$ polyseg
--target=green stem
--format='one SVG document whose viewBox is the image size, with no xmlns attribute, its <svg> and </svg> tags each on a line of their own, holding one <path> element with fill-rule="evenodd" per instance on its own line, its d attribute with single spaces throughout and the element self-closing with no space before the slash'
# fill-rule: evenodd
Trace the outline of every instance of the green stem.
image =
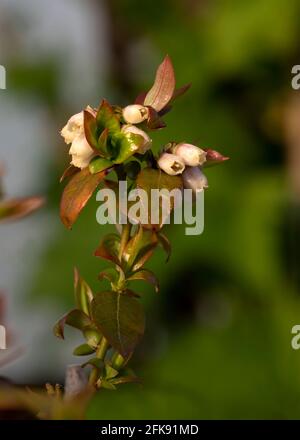
<svg viewBox="0 0 300 440">
<path fill-rule="evenodd" d="M 109 344 L 105 337 L 103 336 L 97 348 L 96 353 L 96 357 L 99 359 L 104 360 L 106 353 L 107 350 L 109 346 Z"/>
<path fill-rule="evenodd" d="M 104 360 L 109 344 L 105 337 L 103 336 L 101 339 L 99 344 L 98 345 L 95 355 L 98 359 Z M 96 383 L 98 379 L 98 369 L 95 367 L 94 367 L 91 372 L 89 377 L 89 381 L 88 381 L 90 385 L 95 386 Z"/>
</svg>

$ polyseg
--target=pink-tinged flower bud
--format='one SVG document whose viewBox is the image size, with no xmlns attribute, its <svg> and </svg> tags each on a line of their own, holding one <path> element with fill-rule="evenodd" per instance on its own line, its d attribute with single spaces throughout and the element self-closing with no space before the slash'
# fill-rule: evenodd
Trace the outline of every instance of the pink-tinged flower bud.
<svg viewBox="0 0 300 440">
<path fill-rule="evenodd" d="M 186 143 L 178 143 L 173 149 L 173 153 L 180 157 L 184 162 L 186 166 L 192 166 L 192 167 L 201 165 L 205 162 L 206 158 L 206 152 L 198 147 L 194 145 Z"/>
<path fill-rule="evenodd" d="M 133 104 L 135 105 L 130 105 L 124 108 L 122 113 L 125 121 L 130 124 L 138 124 L 142 122 L 147 119 L 149 115 L 149 111 L 147 107 L 137 104 Z"/>
<path fill-rule="evenodd" d="M 84 132 L 84 117 L 83 112 L 80 112 L 80 113 L 73 115 L 66 124 L 61 131 L 61 134 L 67 144 L 69 144 L 73 142 L 76 137 Z"/>
<path fill-rule="evenodd" d="M 124 125 L 122 128 L 122 132 L 126 134 L 127 133 L 131 133 L 139 135 L 143 137 L 144 141 L 144 142 L 137 150 L 138 153 L 143 154 L 148 150 L 151 148 L 152 142 L 151 138 L 149 137 L 147 133 L 133 125 L 127 124 L 129 125 Z"/>
<path fill-rule="evenodd" d="M 206 177 L 200 168 L 196 167 L 187 167 L 183 173 L 183 180 L 184 188 L 191 189 L 194 191 L 203 190 L 204 188 L 208 188 L 208 182 Z"/>
<path fill-rule="evenodd" d="M 160 157 L 158 161 L 158 164 L 161 169 L 166 173 L 170 175 L 175 175 L 180 174 L 184 171 L 185 167 L 185 165 L 181 158 L 173 154 L 167 153 L 163 153 Z"/>
<path fill-rule="evenodd" d="M 68 154 L 72 155 L 72 159 L 71 164 L 75 165 L 74 166 L 82 169 L 87 167 L 88 166 L 90 161 L 94 155 L 94 152 L 87 141 L 84 133 L 82 133 L 73 140 L 71 147 Z"/>
</svg>

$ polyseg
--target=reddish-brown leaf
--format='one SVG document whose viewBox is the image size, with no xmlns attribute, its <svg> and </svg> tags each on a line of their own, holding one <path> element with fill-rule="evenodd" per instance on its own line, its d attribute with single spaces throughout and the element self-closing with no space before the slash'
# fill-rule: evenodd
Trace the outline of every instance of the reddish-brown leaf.
<svg viewBox="0 0 300 440">
<path fill-rule="evenodd" d="M 96 133 L 97 135 L 97 125 L 95 116 L 92 115 L 88 110 L 84 110 L 84 126 L 85 136 L 88 142 L 91 147 L 96 152 L 98 152 L 98 147 Z"/>
<path fill-rule="evenodd" d="M 91 174 L 88 168 L 86 168 L 74 175 L 65 188 L 62 197 L 60 207 L 60 214 L 63 224 L 70 229 L 87 203 L 93 193 L 99 184 L 107 174 L 106 170 L 96 174 Z"/>
<path fill-rule="evenodd" d="M 175 87 L 175 78 L 174 69 L 170 58 L 168 54 L 158 68 L 156 74 L 155 82 L 150 90 L 147 94 L 144 101 L 144 105 L 151 106 L 158 112 L 168 104 L 172 97 L 174 93 Z"/>
<path fill-rule="evenodd" d="M 93 320 L 101 332 L 115 349 L 126 359 L 131 355 L 144 333 L 145 325 L 145 319 L 143 309 L 139 301 L 130 296 L 110 291 L 97 293 L 92 303 Z"/>
<path fill-rule="evenodd" d="M 138 104 L 143 105 L 144 103 L 145 98 L 147 94 L 147 92 L 141 92 L 136 98 L 135 100 L 135 104 Z"/>
<path fill-rule="evenodd" d="M 110 261 L 119 266 L 121 266 L 118 256 L 120 242 L 120 238 L 121 237 L 116 234 L 107 234 L 101 241 L 100 245 L 99 245 L 94 254 L 97 257 Z"/>
<path fill-rule="evenodd" d="M 174 92 L 171 100 L 172 102 L 177 98 L 181 96 L 187 92 L 190 88 L 191 87 L 191 83 L 188 83 L 179 88 L 177 88 Z"/>
<path fill-rule="evenodd" d="M 72 176 L 78 172 L 80 171 L 80 169 L 72 165 L 69 165 L 65 170 L 62 175 L 60 179 L 60 183 L 61 183 L 67 178 Z"/>
<path fill-rule="evenodd" d="M 223 162 L 230 159 L 229 158 L 229 157 L 224 156 L 220 153 L 217 151 L 210 149 L 204 149 L 205 152 L 206 150 L 206 162 L 204 163 L 204 167 L 207 167 L 211 166 L 216 165 Z"/>
</svg>

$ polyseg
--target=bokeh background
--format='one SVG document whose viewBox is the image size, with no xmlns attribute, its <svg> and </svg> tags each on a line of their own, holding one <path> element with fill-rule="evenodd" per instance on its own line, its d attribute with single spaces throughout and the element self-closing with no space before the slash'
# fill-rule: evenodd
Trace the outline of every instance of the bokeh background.
<svg viewBox="0 0 300 440">
<path fill-rule="evenodd" d="M 0 368 L 0 373 L 21 384 L 41 384 L 46 381 L 63 382 L 65 365 L 79 361 L 70 354 L 79 336 L 70 329 L 64 342 L 54 339 L 52 325 L 73 303 L 72 271 L 75 265 L 95 290 L 101 289 L 96 274 L 105 266 L 91 255 L 106 229 L 97 225 L 95 218 L 96 203 L 93 199 L 71 232 L 60 223 L 58 207 L 62 187 L 57 182 L 67 162 L 67 149 L 58 133 L 69 117 L 89 104 L 97 106 L 102 97 L 124 104 L 132 102 L 136 94 L 152 85 L 156 67 L 167 53 L 173 58 L 178 86 L 191 81 L 193 86 L 166 118 L 168 128 L 154 135 L 156 148 L 171 139 L 185 140 L 220 151 L 232 159 L 225 164 L 207 171 L 210 187 L 205 196 L 205 231 L 200 237 L 185 236 L 182 226 L 168 227 L 166 232 L 173 246 L 172 260 L 166 265 L 163 252 L 158 252 L 149 264 L 161 281 L 161 293 L 157 295 L 141 283 L 140 289 L 147 312 L 147 330 L 131 364 L 145 384 L 124 386 L 116 392 L 101 392 L 91 403 L 87 417 L 98 419 L 113 418 L 300 418 L 300 352 L 291 348 L 291 328 L 300 321 L 299 271 L 300 165 L 300 93 L 291 88 L 291 66 L 300 63 L 299 0 L 261 0 L 165 0 L 158 3 L 148 0 L 51 0 L 0 0 L 0 63 L 7 68 L 7 90 L 0 92 L 0 160 L 5 166 L 5 187 L 8 195 L 44 194 L 49 202 L 39 213 L 18 223 L 0 226 L 0 288 L 5 291 L 7 306 L 6 321 L 22 354 L 13 362 Z"/>
</svg>

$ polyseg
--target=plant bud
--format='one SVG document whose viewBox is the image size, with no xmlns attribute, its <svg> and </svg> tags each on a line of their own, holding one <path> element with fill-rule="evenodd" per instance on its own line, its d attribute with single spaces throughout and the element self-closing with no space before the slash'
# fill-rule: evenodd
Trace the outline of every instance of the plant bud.
<svg viewBox="0 0 300 440">
<path fill-rule="evenodd" d="M 183 173 L 183 178 L 184 188 L 192 189 L 192 190 L 196 192 L 197 191 L 205 189 L 203 188 L 208 188 L 208 182 L 206 177 L 200 168 L 196 167 L 188 167 Z"/>
<path fill-rule="evenodd" d="M 167 153 L 163 153 L 160 157 L 158 161 L 158 164 L 161 169 L 165 172 L 170 175 L 175 175 L 180 174 L 184 171 L 185 167 L 185 165 L 181 158 L 173 154 Z"/>
<path fill-rule="evenodd" d="M 90 160 L 94 157 L 94 152 L 87 141 L 83 132 L 82 134 L 76 137 L 72 143 L 71 147 L 68 154 L 72 155 L 72 159 L 71 164 L 81 169 L 86 168 L 89 164 Z"/>
<path fill-rule="evenodd" d="M 148 118 L 149 112 L 148 108 L 138 104 L 133 104 L 135 105 L 130 105 L 124 108 L 122 112 L 124 120 L 128 123 L 131 124 L 137 124 L 142 122 Z"/>
<path fill-rule="evenodd" d="M 84 131 L 84 117 L 83 112 L 80 112 L 80 113 L 73 115 L 66 124 L 61 131 L 61 134 L 67 144 L 68 144 L 72 143 L 77 136 L 81 135 Z"/>
<path fill-rule="evenodd" d="M 205 162 L 206 158 L 206 152 L 198 147 L 194 145 L 186 143 L 179 143 L 174 147 L 172 152 L 181 158 L 187 166 L 192 166 L 192 167 L 201 165 Z"/>
<path fill-rule="evenodd" d="M 139 147 L 137 151 L 138 153 L 143 154 L 148 150 L 151 148 L 152 142 L 151 138 L 149 137 L 147 133 L 133 125 L 127 124 L 129 125 L 124 125 L 122 128 L 122 132 L 126 134 L 127 133 L 131 133 L 139 135 L 143 137 L 144 139 L 144 143 Z"/>
</svg>

